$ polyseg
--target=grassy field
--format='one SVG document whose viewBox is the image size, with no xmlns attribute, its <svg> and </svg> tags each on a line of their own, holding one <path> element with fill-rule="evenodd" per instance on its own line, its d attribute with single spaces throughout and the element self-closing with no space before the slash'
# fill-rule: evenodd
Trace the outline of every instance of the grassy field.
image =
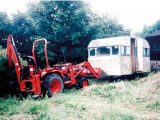
<svg viewBox="0 0 160 120">
<path fill-rule="evenodd" d="M 34 100 L 29 97 L 23 100 L 18 100 L 14 97 L 9 97 L 6 99 L 0 99 L 0 120 L 41 120 L 54 120 L 52 119 L 59 120 L 63 119 L 66 120 L 74 120 L 78 119 L 85 120 L 135 120 L 133 119 L 140 120 L 156 120 L 160 119 L 160 73 L 152 73 L 147 77 L 130 81 L 126 81 L 114 82 L 109 83 L 105 80 L 90 80 L 91 84 L 89 88 L 78 90 L 73 89 L 69 90 L 66 90 L 62 93 L 54 96 L 54 97 L 49 99 L 47 98 L 39 100 Z"/>
</svg>

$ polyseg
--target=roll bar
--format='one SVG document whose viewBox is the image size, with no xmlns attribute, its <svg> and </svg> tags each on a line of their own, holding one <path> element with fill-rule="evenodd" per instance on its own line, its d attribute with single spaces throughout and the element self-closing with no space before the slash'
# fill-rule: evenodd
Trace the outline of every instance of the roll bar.
<svg viewBox="0 0 160 120">
<path fill-rule="evenodd" d="M 47 50 L 47 40 L 45 38 L 39 39 L 38 39 L 34 41 L 32 49 L 32 54 L 34 61 L 37 67 L 37 63 L 35 53 L 35 48 L 37 43 L 40 42 L 44 42 L 45 43 L 44 47 L 44 51 L 46 60 L 46 67 L 50 67 L 49 64 Z"/>
</svg>

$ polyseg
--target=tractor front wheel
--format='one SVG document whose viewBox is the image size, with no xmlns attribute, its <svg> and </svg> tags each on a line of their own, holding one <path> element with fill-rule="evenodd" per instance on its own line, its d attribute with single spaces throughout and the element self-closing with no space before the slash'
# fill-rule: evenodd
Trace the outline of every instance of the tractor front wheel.
<svg viewBox="0 0 160 120">
<path fill-rule="evenodd" d="M 45 90 L 44 89 L 45 93 L 44 91 L 45 95 L 47 92 L 48 97 L 52 97 L 53 94 L 62 92 L 64 87 L 64 84 L 62 79 L 59 75 L 55 74 L 51 74 L 49 75 L 45 78 L 43 83 Z"/>
<path fill-rule="evenodd" d="M 89 83 L 88 79 L 84 78 L 80 78 L 82 79 L 79 79 L 78 84 L 77 83 L 76 88 L 81 89 L 79 88 L 84 88 L 89 86 Z"/>
</svg>

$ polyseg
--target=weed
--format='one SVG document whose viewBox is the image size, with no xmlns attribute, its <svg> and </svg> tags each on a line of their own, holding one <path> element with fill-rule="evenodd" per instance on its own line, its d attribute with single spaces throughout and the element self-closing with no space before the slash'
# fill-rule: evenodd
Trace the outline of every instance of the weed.
<svg viewBox="0 0 160 120">
<path fill-rule="evenodd" d="M 147 105 L 147 108 L 155 110 L 160 110 L 160 101 L 157 101 L 151 104 Z"/>
<path fill-rule="evenodd" d="M 33 119 L 36 120 L 54 120 L 53 116 L 48 113 L 43 113 L 43 112 L 39 114 L 38 114 L 37 118 Z"/>
<path fill-rule="evenodd" d="M 31 106 L 28 110 L 29 113 L 33 114 L 37 114 L 43 111 L 47 110 L 47 106 L 46 106 L 42 104 L 38 104 L 40 105 L 35 105 Z"/>
<path fill-rule="evenodd" d="M 112 112 L 114 113 L 109 113 L 109 119 L 112 120 L 134 120 L 136 118 L 132 115 L 123 113 L 118 113 Z"/>
<path fill-rule="evenodd" d="M 11 98 L 13 97 L 10 97 L 6 99 L 0 99 L 0 104 L 1 102 L 0 107 L 0 115 L 7 114 L 11 115 L 17 113 L 16 111 L 18 111 L 16 109 L 18 108 L 16 107 L 20 105 L 20 103 L 15 97 Z"/>
</svg>

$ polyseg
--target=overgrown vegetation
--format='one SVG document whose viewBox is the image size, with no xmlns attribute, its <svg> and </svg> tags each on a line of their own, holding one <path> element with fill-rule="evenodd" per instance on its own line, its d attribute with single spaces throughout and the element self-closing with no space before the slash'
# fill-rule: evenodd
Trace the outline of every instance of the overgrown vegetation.
<svg viewBox="0 0 160 120">
<path fill-rule="evenodd" d="M 57 120 L 64 119 L 69 120 L 82 119 L 86 120 L 90 119 L 97 120 L 97 119 L 104 120 L 104 119 L 111 120 L 127 120 L 142 119 L 146 120 L 151 119 L 160 119 L 160 106 L 159 102 L 160 96 L 160 87 L 157 87 L 160 85 L 160 81 L 159 77 L 160 73 L 151 73 L 148 77 L 142 78 L 138 80 L 126 81 L 117 82 L 113 83 L 109 83 L 106 81 L 101 82 L 100 80 L 90 80 L 91 84 L 88 88 L 84 89 L 78 91 L 73 89 L 64 91 L 64 93 L 59 94 L 50 99 L 46 98 L 38 100 L 35 100 L 30 97 L 26 99 L 20 100 L 14 97 L 9 97 L 5 99 L 0 99 L 0 119 L 19 119 L 23 117 L 23 119 L 46 120 L 59 119 Z"/>
<path fill-rule="evenodd" d="M 45 37 L 49 42 L 48 53 L 51 64 L 59 62 L 64 62 L 65 60 L 69 62 L 79 62 L 83 61 L 87 59 L 87 50 L 86 48 L 89 42 L 93 39 L 107 37 L 129 34 L 129 31 L 124 29 L 122 25 L 118 23 L 117 19 L 106 16 L 99 16 L 91 12 L 89 4 L 83 1 L 41 1 L 34 3 L 28 3 L 28 9 L 26 13 L 20 13 L 14 14 L 12 20 L 9 20 L 7 15 L 4 13 L 0 13 L 0 44 L 1 42 L 5 48 L 5 41 L 2 42 L 1 39 L 5 39 L 9 33 L 13 33 L 16 43 L 19 52 L 23 54 L 31 55 L 31 49 L 32 43 L 35 39 Z M 43 58 L 39 56 L 40 60 L 42 58 L 40 65 L 43 65 Z M 39 47 L 41 53 L 42 51 L 42 47 Z"/>
<path fill-rule="evenodd" d="M 5 95 L 8 94 L 12 95 L 13 94 L 17 93 L 18 83 L 17 85 L 18 80 L 17 82 L 17 76 L 15 72 L 14 65 L 14 63 L 9 70 L 9 67 L 8 69 L 7 57 L 6 53 L 6 49 L 2 49 L 2 46 L 0 46 L 0 97 Z M 26 61 L 25 62 L 22 58 L 20 59 L 23 66 L 25 66 L 27 64 Z"/>
<path fill-rule="evenodd" d="M 5 73 L 7 69 L 7 59 L 5 49 L 2 49 L 2 46 L 0 46 L 0 71 L 1 75 L 0 73 L 1 77 L 0 75 L 0 81 L 4 80 L 2 79 L 5 78 L 4 72 Z"/>
</svg>

